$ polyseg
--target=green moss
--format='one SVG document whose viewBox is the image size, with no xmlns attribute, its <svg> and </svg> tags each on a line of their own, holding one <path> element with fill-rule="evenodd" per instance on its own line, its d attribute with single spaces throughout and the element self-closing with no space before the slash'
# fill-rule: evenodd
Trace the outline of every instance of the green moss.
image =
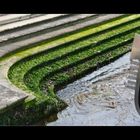
<svg viewBox="0 0 140 140">
<path fill-rule="evenodd" d="M 111 39 L 108 41 L 107 41 L 100 45 L 94 45 L 86 47 L 86 49 L 76 51 L 76 52 L 71 54 L 66 57 L 60 58 L 62 59 L 57 59 L 51 63 L 47 62 L 43 63 L 43 65 L 39 65 L 39 67 L 35 67 L 32 71 L 30 71 L 25 75 L 24 80 L 25 83 L 27 87 L 28 87 L 33 91 L 39 93 L 40 93 L 40 89 L 39 86 L 40 82 L 43 77 L 50 77 L 51 75 L 58 74 L 56 73 L 65 69 L 66 71 L 68 68 L 72 68 L 74 66 L 78 65 L 79 63 L 83 63 L 83 60 L 86 60 L 87 58 L 91 58 L 96 56 L 99 55 L 99 52 L 105 51 L 105 50 L 117 47 L 118 45 L 123 43 L 124 44 L 130 43 L 131 39 L 132 40 L 134 33 L 128 33 L 130 34 L 120 36 L 115 38 L 116 39 Z M 86 61 L 85 62 L 86 64 Z M 46 86 L 47 88 L 47 85 Z"/>
<path fill-rule="evenodd" d="M 45 89 L 47 88 L 46 85 L 48 82 L 53 82 L 54 85 L 56 89 L 57 90 L 61 88 L 70 82 L 71 82 L 77 79 L 77 78 L 81 78 L 84 75 L 93 71 L 110 62 L 119 56 L 123 55 L 124 54 L 130 50 L 130 48 L 129 46 L 125 46 L 125 48 L 123 44 L 123 46 L 115 49 L 116 50 L 110 51 L 108 52 L 98 56 L 84 63 L 82 63 L 74 67 L 68 68 L 70 69 L 64 70 L 62 71 L 57 73 L 50 77 L 49 76 L 44 78 L 41 83 L 41 87 L 43 91 Z"/>
<path fill-rule="evenodd" d="M 55 49 L 49 50 L 47 51 L 31 57 L 26 58 L 20 61 L 11 67 L 9 73 L 9 77 L 12 82 L 19 87 L 25 90 L 30 89 L 36 93 L 37 93 L 37 96 L 42 95 L 42 93 L 39 88 L 39 83 L 43 76 L 44 77 L 46 73 L 50 73 L 51 71 L 55 70 L 61 66 L 74 62 L 87 56 L 91 55 L 95 52 L 100 51 L 108 46 L 108 44 L 104 44 L 106 40 L 113 41 L 115 42 L 110 42 L 110 44 L 111 44 L 124 41 L 125 39 L 132 38 L 134 33 L 129 33 L 130 29 L 133 32 L 137 31 L 134 29 L 140 26 L 140 21 L 138 20 L 134 21 L 128 24 L 122 24 L 124 25 L 118 27 L 113 30 L 109 30 L 103 34 L 93 35 L 88 37 L 88 38 L 74 42 L 75 43 L 65 44 L 60 46 Z M 62 61 L 58 61 L 51 65 L 50 65 L 46 62 L 54 59 L 59 60 L 60 58 L 61 60 Z M 63 59 L 62 60 L 61 57 L 71 52 L 76 56 L 72 57 L 63 57 Z M 84 48 L 91 45 L 92 46 L 94 46 L 89 50 L 85 51 Z M 101 46 L 96 45 L 100 42 L 102 42 L 103 46 L 99 45 Z M 43 63 L 47 63 L 47 66 L 44 66 Z M 127 32 L 129 36 L 124 35 L 126 34 Z M 25 73 L 29 70 L 28 74 Z M 79 49 L 79 52 L 75 51 Z M 82 52 L 82 48 L 84 51 L 86 52 Z M 95 48 L 94 44 L 97 46 Z M 27 84 L 25 86 L 24 82 L 25 83 Z M 122 37 L 125 36 L 127 37 Z M 39 64 L 42 63 L 41 65 Z M 23 77 L 25 76 L 26 78 Z"/>
</svg>

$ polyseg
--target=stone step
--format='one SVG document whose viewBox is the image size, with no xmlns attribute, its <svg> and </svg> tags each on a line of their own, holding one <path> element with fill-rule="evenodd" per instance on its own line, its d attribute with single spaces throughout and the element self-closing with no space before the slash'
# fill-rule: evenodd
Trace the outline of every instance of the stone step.
<svg viewBox="0 0 140 140">
<path fill-rule="evenodd" d="M 16 31 L 11 33 L 7 33 L 0 35 L 0 44 L 1 42 L 0 47 L 2 44 L 2 42 L 5 46 L 5 43 L 11 43 L 12 40 L 12 43 L 15 39 L 15 41 L 19 38 L 24 37 L 24 40 L 26 35 L 26 39 L 27 38 L 32 36 L 30 35 L 35 36 L 36 32 L 37 33 L 43 34 L 41 33 L 47 30 L 50 31 L 56 30 L 56 28 L 59 29 L 57 28 L 62 28 L 66 25 L 70 24 L 71 22 L 74 26 L 74 22 L 78 22 L 80 20 L 91 17 L 95 16 L 95 14 L 89 14 L 75 15 L 77 14 L 67 17 L 62 18 L 55 21 L 50 21 L 41 23 L 36 25 L 36 24 L 30 27 L 30 26 L 23 29 L 22 28 Z"/>
<path fill-rule="evenodd" d="M 137 80 L 136 82 L 137 78 L 137 75 L 133 74 L 129 74 L 128 78 L 127 79 L 126 87 L 131 89 L 135 90 L 136 84 Z"/>
<path fill-rule="evenodd" d="M 0 16 L 4 16 L 8 14 L 6 14 L 0 14 Z"/>
<path fill-rule="evenodd" d="M 134 89 L 136 87 L 136 80 L 132 80 L 132 79 L 130 79 L 127 81 L 127 87 L 129 87 L 129 88 Z M 132 87 L 132 88 L 131 88 Z"/>
<path fill-rule="evenodd" d="M 136 75 L 137 77 L 138 71 L 139 70 L 134 70 L 129 72 L 131 73 L 129 74 Z"/>
<path fill-rule="evenodd" d="M 16 21 L 20 21 L 30 18 L 32 18 L 32 14 L 9 14 L 1 16 L 0 17 L 0 25 L 2 25 L 12 23 Z M 33 17 L 35 17 L 40 15 L 42 14 L 34 14 Z"/>
<path fill-rule="evenodd" d="M 14 31 L 19 29 L 19 28 L 31 25 L 31 26 L 35 23 L 37 23 L 50 20 L 54 20 L 61 17 L 71 15 L 69 14 L 39 14 L 41 15 L 36 14 L 38 15 L 34 14 L 29 15 L 33 18 L 31 18 L 25 19 L 21 21 L 18 21 L 4 25 L 0 26 L 0 34 L 2 34 L 9 31 Z"/>
<path fill-rule="evenodd" d="M 139 69 L 139 65 L 131 64 L 130 69 L 133 70 L 138 70 Z"/>
<path fill-rule="evenodd" d="M 135 90 L 135 86 L 133 85 L 127 85 L 126 87 L 131 89 L 134 90 Z"/>
<path fill-rule="evenodd" d="M 128 79 L 129 81 L 129 79 L 136 80 L 137 79 L 137 75 L 135 75 L 129 74 Z"/>
<path fill-rule="evenodd" d="M 2 85 L 0 85 L 0 113 L 2 113 L 8 109 L 10 109 L 18 104 L 18 105 L 23 103 L 28 96 L 27 94 L 17 92 L 13 91 L 10 89 Z"/>
<path fill-rule="evenodd" d="M 132 59 L 131 62 L 131 64 L 136 65 L 138 65 L 139 67 L 140 61 L 137 59 Z"/>
<path fill-rule="evenodd" d="M 62 35 L 66 33 L 67 33 L 78 30 L 79 29 L 95 24 L 100 23 L 107 20 L 117 17 L 121 16 L 123 14 L 106 14 L 108 15 L 99 16 L 95 18 L 95 17 L 90 19 L 90 18 L 82 22 L 72 25 L 71 25 L 67 27 L 52 31 L 52 32 L 43 33 L 35 36 L 33 37 L 29 37 L 24 40 L 20 40 L 16 42 L 8 44 L 9 45 L 4 45 L 0 47 L 0 55 L 1 57 L 5 55 L 10 52 L 14 51 L 18 49 L 20 49 L 24 47 L 31 47 L 31 46 L 51 38 L 53 38 L 57 36 Z"/>
</svg>

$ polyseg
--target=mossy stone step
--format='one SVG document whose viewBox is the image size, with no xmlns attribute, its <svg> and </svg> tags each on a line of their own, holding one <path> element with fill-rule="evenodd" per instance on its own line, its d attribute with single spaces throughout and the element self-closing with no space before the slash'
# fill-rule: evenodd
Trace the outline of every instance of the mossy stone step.
<svg viewBox="0 0 140 140">
<path fill-rule="evenodd" d="M 10 89 L 2 85 L 0 85 L 0 113 L 2 113 L 6 111 L 6 110 L 11 108 L 18 104 L 22 104 L 24 101 L 28 96 L 27 94 L 17 92 L 13 91 Z"/>
</svg>

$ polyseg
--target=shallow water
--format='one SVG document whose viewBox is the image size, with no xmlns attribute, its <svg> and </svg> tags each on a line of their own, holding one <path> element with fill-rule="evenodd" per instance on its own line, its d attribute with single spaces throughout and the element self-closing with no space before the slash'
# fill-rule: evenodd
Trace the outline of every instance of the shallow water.
<svg viewBox="0 0 140 140">
<path fill-rule="evenodd" d="M 66 102 L 67 102 L 68 106 L 65 110 L 62 111 L 57 114 L 58 119 L 55 121 L 50 123 L 44 122 L 48 126 L 75 126 L 79 125 L 80 126 L 84 125 L 88 126 L 93 125 L 93 126 L 100 125 L 112 125 L 110 126 L 119 125 L 140 125 L 140 117 L 136 111 L 135 109 L 134 102 L 134 91 L 127 88 L 125 86 L 129 72 L 130 63 L 129 58 L 130 60 L 130 53 L 128 53 L 116 61 L 108 65 L 103 67 L 79 80 L 78 80 L 73 83 L 68 85 L 65 89 L 61 90 L 58 92 L 58 96 Z"/>
<path fill-rule="evenodd" d="M 71 84 L 69 84 L 66 88 L 59 91 L 58 90 L 58 94 L 57 94 L 60 98 L 64 100 L 67 99 L 71 98 L 74 95 L 78 94 L 82 92 L 87 92 L 91 90 L 89 87 L 89 86 L 98 81 L 115 74 L 122 72 L 124 70 L 125 70 L 129 69 L 130 65 L 130 53 L 128 53 L 126 54 L 114 62 L 108 65 L 103 67 L 96 71 L 95 71 L 92 73 L 84 77 L 79 80 L 76 81 Z"/>
</svg>

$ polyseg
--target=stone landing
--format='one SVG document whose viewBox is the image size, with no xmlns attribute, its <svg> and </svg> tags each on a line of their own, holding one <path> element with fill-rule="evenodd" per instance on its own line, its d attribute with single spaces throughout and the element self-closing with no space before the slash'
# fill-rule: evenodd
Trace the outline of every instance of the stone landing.
<svg viewBox="0 0 140 140">
<path fill-rule="evenodd" d="M 2 111 L 3 113 L 5 109 L 7 109 L 12 106 L 19 103 L 20 104 L 21 102 L 22 104 L 25 99 L 26 98 L 29 96 L 26 94 L 21 93 L 13 91 L 9 89 L 8 88 L 1 85 L 0 86 L 0 114 Z"/>
</svg>

